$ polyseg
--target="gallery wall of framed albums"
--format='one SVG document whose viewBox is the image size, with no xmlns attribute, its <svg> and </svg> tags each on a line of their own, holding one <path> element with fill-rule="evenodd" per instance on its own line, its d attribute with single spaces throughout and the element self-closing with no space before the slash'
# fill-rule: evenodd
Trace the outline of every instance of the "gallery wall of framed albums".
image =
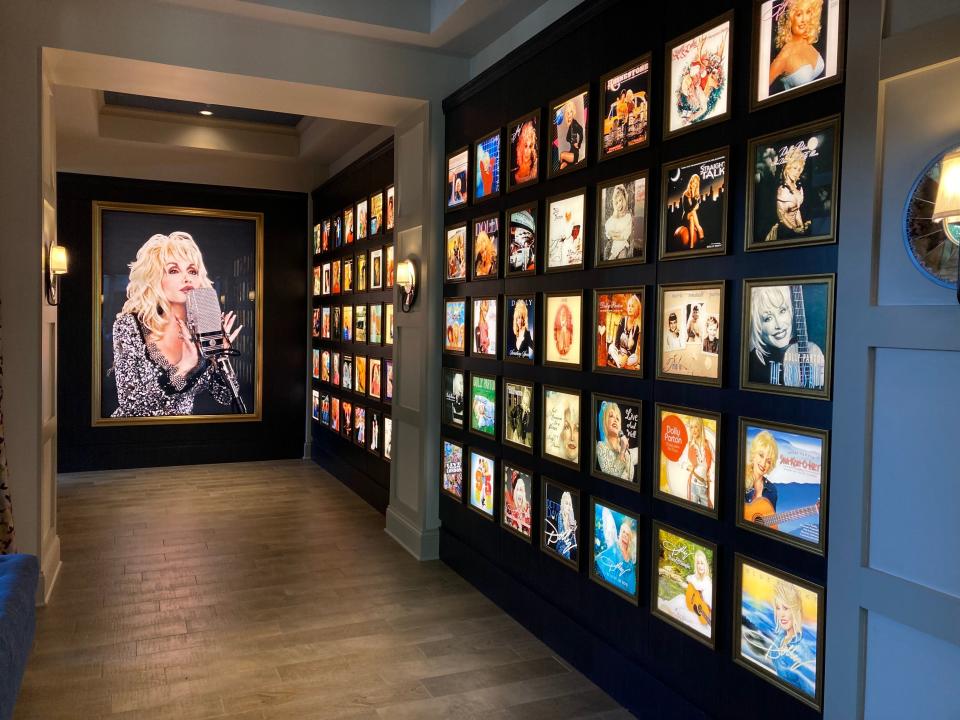
<svg viewBox="0 0 960 720">
<path fill-rule="evenodd" d="M 305 356 L 302 347 L 292 349 L 288 340 L 302 330 L 306 293 L 302 285 L 288 280 L 305 272 L 303 216 L 307 213 L 307 194 L 300 193 L 64 173 L 58 173 L 58 237 L 71 256 L 71 272 L 63 277 L 58 328 L 58 467 L 63 472 L 279 459 L 302 457 L 302 397 L 307 385 L 302 373 Z M 230 358 L 236 380 L 238 403 L 215 368 L 197 352 L 193 367 L 174 366 L 168 349 L 160 350 L 153 339 L 171 331 L 164 320 L 179 296 L 183 310 L 187 296 L 162 284 L 170 279 L 198 288 L 212 288 L 232 334 Z M 168 261 L 172 272 L 160 272 Z M 264 315 L 264 302 L 272 311 Z"/>
<path fill-rule="evenodd" d="M 741 1 L 661 5 L 654 23 L 642 3 L 586 3 L 446 100 L 443 355 L 441 426 L 441 557 L 627 706 L 667 718 L 811 718 L 821 715 L 828 539 L 827 526 L 835 286 L 845 4 L 840 0 Z"/>
<path fill-rule="evenodd" d="M 314 214 L 311 328 L 312 341 L 311 356 L 312 379 L 311 396 L 313 458 L 330 469 L 343 481 L 383 513 L 389 497 L 389 468 L 392 452 L 393 347 L 395 258 L 394 253 L 395 188 L 392 180 L 394 156 L 392 140 L 384 143 L 312 192 Z"/>
</svg>

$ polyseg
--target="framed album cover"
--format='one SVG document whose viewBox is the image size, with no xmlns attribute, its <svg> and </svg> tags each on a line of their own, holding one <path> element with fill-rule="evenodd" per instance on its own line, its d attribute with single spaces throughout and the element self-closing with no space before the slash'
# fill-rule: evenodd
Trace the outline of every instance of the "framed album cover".
<svg viewBox="0 0 960 720">
<path fill-rule="evenodd" d="M 354 407 L 354 442 L 362 448 L 366 448 L 366 408 L 358 405 Z"/>
<path fill-rule="evenodd" d="M 369 397 L 379 400 L 382 394 L 382 358 L 370 357 L 368 360 L 368 377 L 367 390 Z"/>
<path fill-rule="evenodd" d="M 353 331 L 353 306 L 349 305 L 342 306 L 342 332 L 341 337 L 343 342 L 352 342 L 354 338 Z"/>
<path fill-rule="evenodd" d="M 444 367 L 442 370 L 443 390 L 441 412 L 441 422 L 457 428 L 463 429 L 465 396 L 464 389 L 464 370 Z"/>
<path fill-rule="evenodd" d="M 354 212 L 353 205 L 344 209 L 343 214 L 343 221 L 344 245 L 349 245 L 353 243 L 355 239 L 355 231 Z"/>
<path fill-rule="evenodd" d="M 327 250 L 323 248 L 323 234 L 322 223 L 318 223 L 313 226 L 313 254 L 315 255 Z"/>
<path fill-rule="evenodd" d="M 822 696 L 825 592 L 823 587 L 737 553 L 734 559 L 734 611 L 733 658 L 735 662 L 817 710 L 822 710 Z"/>
<path fill-rule="evenodd" d="M 331 272 L 331 262 L 326 262 L 322 264 L 322 271 L 321 294 L 325 296 L 330 295 L 332 291 Z"/>
<path fill-rule="evenodd" d="M 331 397 L 329 393 L 321 393 L 320 398 L 320 421 L 322 425 L 329 427 L 330 421 Z"/>
<path fill-rule="evenodd" d="M 383 304 L 379 303 L 369 304 L 368 319 L 368 343 L 381 345 L 383 337 Z"/>
<path fill-rule="evenodd" d="M 341 339 L 342 310 L 341 306 L 333 306 L 329 309 L 331 310 L 330 331 L 330 339 L 335 340 Z"/>
<path fill-rule="evenodd" d="M 345 354 L 342 356 L 341 367 L 341 373 L 340 377 L 341 383 L 341 388 L 344 390 L 353 390 L 353 367 L 354 363 L 353 356 Z"/>
<path fill-rule="evenodd" d="M 357 305 L 354 309 L 354 342 L 363 343 L 367 342 L 367 305 Z"/>
<path fill-rule="evenodd" d="M 351 255 L 342 260 L 342 274 L 341 291 L 343 294 L 352 293 L 354 288 L 354 265 L 355 259 Z"/>
<path fill-rule="evenodd" d="M 534 202 L 507 210 L 506 215 L 509 228 L 509 245 L 505 273 L 506 277 L 511 277 L 536 274 L 537 265 L 537 241 L 538 203 Z"/>
<path fill-rule="evenodd" d="M 333 248 L 338 248 L 342 246 L 343 240 L 342 215 L 339 213 L 333 217 L 331 221 L 331 244 Z"/>
<path fill-rule="evenodd" d="M 544 261 L 544 272 L 550 272 L 584 269 L 585 243 L 584 233 L 586 196 L 584 188 L 572 192 L 552 197 L 547 200 L 547 244 Z"/>
<path fill-rule="evenodd" d="M 840 123 L 838 115 L 827 119 L 751 140 L 748 146 L 748 177 L 745 250 L 749 251 L 836 242 Z"/>
<path fill-rule="evenodd" d="M 459 355 L 465 355 L 466 299 L 446 299 L 444 304 L 445 310 L 445 321 L 444 352 Z M 392 338 L 392 325 L 388 324 L 386 328 L 388 343 Z M 393 305 L 388 305 L 388 316 L 393 315 L 389 310 Z"/>
<path fill-rule="evenodd" d="M 392 302 L 384 304 L 384 345 L 394 345 L 394 306 Z M 461 337 L 461 348 L 463 345 L 463 341 Z M 446 319 L 450 319 L 448 315 Z"/>
<path fill-rule="evenodd" d="M 533 450 L 534 416 L 534 383 L 504 378 L 503 383 L 504 410 L 503 417 L 503 432 L 502 439 L 503 443 L 532 454 Z"/>
<path fill-rule="evenodd" d="M 536 297 L 533 293 L 528 295 L 505 295 L 504 312 L 504 346 L 503 357 L 505 361 L 529 364 L 533 364 L 535 357 L 535 340 L 537 336 Z"/>
<path fill-rule="evenodd" d="M 384 372 L 385 376 L 384 383 L 384 401 L 390 403 L 393 398 L 393 361 L 388 359 L 384 360 Z"/>
<path fill-rule="evenodd" d="M 498 295 L 489 297 L 474 297 L 472 311 L 473 330 L 472 337 L 471 354 L 475 356 L 497 359 L 498 313 Z"/>
<path fill-rule="evenodd" d="M 720 441 L 720 414 L 702 410 L 696 410 L 657 403 L 654 412 L 655 421 L 654 450 L 657 460 L 653 493 L 656 498 L 679 505 L 714 518 L 718 518 L 717 501 L 719 494 L 717 490 Z"/>
<path fill-rule="evenodd" d="M 602 182 L 597 188 L 597 226 L 596 233 L 595 266 L 599 267 L 643 263 L 646 258 L 646 221 L 647 171 Z"/>
<path fill-rule="evenodd" d="M 331 354 L 329 350 L 323 350 L 321 353 L 320 368 L 320 381 L 326 383 L 331 383 Z"/>
<path fill-rule="evenodd" d="M 737 525 L 747 529 L 822 555 L 826 549 L 821 519 L 826 516 L 827 494 L 828 431 L 742 417 L 739 421 L 738 504 Z"/>
<path fill-rule="evenodd" d="M 355 239 L 359 241 L 368 237 L 368 202 L 365 197 L 356 203 L 356 230 Z"/>
<path fill-rule="evenodd" d="M 353 436 L 353 403 L 346 400 L 341 400 L 341 434 L 348 440 L 352 440 Z"/>
<path fill-rule="evenodd" d="M 657 379 L 672 380 L 718 386 L 722 384 L 722 367 L 723 355 L 721 342 L 724 319 L 725 281 L 659 286 L 658 318 Z"/>
<path fill-rule="evenodd" d="M 392 243 L 384 246 L 385 280 L 385 287 L 391 290 L 394 286 L 395 280 L 395 271 L 394 246 Z"/>
<path fill-rule="evenodd" d="M 367 370 L 367 357 L 362 355 L 356 355 L 354 361 L 355 378 L 353 386 L 354 392 L 361 395 L 367 395 L 367 381 L 368 377 Z"/>
<path fill-rule="evenodd" d="M 389 185 L 385 191 L 386 200 L 385 223 L 385 229 L 389 231 L 393 230 L 395 225 L 395 185 Z"/>
<path fill-rule="evenodd" d="M 330 430 L 339 434 L 341 425 L 341 417 L 340 398 L 331 395 L 330 418 Z"/>
<path fill-rule="evenodd" d="M 500 195 L 501 187 L 501 132 L 499 128 L 497 130 L 483 137 L 474 144 L 474 204 L 479 203 Z"/>
<path fill-rule="evenodd" d="M 389 415 L 384 415 L 383 422 L 383 458 L 389 462 L 392 462 L 392 417 Z"/>
<path fill-rule="evenodd" d="M 509 532 L 532 543 L 532 505 L 533 477 L 530 472 L 506 460 L 501 460 L 502 474 L 502 489 L 501 526 Z"/>
<path fill-rule="evenodd" d="M 319 391 L 315 389 L 311 391 L 311 415 L 313 420 L 319 422 L 320 420 L 320 395 Z"/>
<path fill-rule="evenodd" d="M 660 259 L 667 260 L 726 253 L 729 149 L 721 149 L 664 165 L 662 171 L 660 239 Z"/>
<path fill-rule="evenodd" d="M 369 255 L 370 277 L 370 290 L 379 290 L 383 288 L 383 248 L 375 248 L 370 251 Z"/>
<path fill-rule="evenodd" d="M 754 3 L 753 22 L 752 90 L 750 96 L 751 110 L 789 99 L 830 86 L 840 81 L 843 73 L 844 43 L 845 33 L 843 28 L 846 0 L 767 0 Z"/>
<path fill-rule="evenodd" d="M 341 384 L 341 357 L 339 352 L 333 351 L 331 354 L 331 384 L 339 387 Z"/>
<path fill-rule="evenodd" d="M 331 220 L 328 218 L 322 221 L 321 226 L 321 237 L 320 252 L 326 252 L 331 249 Z"/>
<path fill-rule="evenodd" d="M 599 157 L 600 161 L 648 146 L 650 138 L 650 85 L 651 55 L 648 53 L 602 76 L 600 80 L 600 112 L 602 117 L 599 127 Z"/>
<path fill-rule="evenodd" d="M 462 502 L 463 498 L 463 459 L 464 449 L 463 445 L 457 442 L 443 438 L 442 443 L 441 474 L 441 491 L 451 497 Z"/>
<path fill-rule="evenodd" d="M 717 547 L 712 543 L 676 530 L 654 520 L 651 572 L 651 610 L 652 614 L 693 638 L 712 648 L 716 646 L 715 627 L 714 581 L 717 569 Z"/>
<path fill-rule="evenodd" d="M 315 348 L 312 351 L 312 378 L 320 380 L 320 350 Z"/>
<path fill-rule="evenodd" d="M 383 192 L 376 192 L 370 196 L 369 201 L 370 212 L 369 215 L 369 235 L 374 236 L 383 231 Z"/>
<path fill-rule="evenodd" d="M 741 325 L 741 388 L 783 394 L 829 399 L 832 370 L 834 275 L 825 275 L 743 280 L 743 313 Z"/>
<path fill-rule="evenodd" d="M 589 85 L 585 85 L 566 96 L 551 102 L 548 109 L 550 118 L 549 127 L 550 156 L 548 166 L 548 178 L 552 178 L 587 166 L 588 145 L 587 141 L 589 97 Z"/>
<path fill-rule="evenodd" d="M 330 293 L 336 295 L 341 293 L 341 260 L 332 260 L 331 281 L 332 287 Z"/>
<path fill-rule="evenodd" d="M 583 323 L 582 293 L 575 294 L 561 293 L 544 293 L 544 320 L 543 345 L 545 349 L 543 360 L 544 366 L 555 366 L 569 369 L 581 367 Z"/>
<path fill-rule="evenodd" d="M 468 201 L 468 168 L 470 151 L 469 147 L 464 147 L 447 155 L 446 160 L 447 175 L 446 190 L 446 210 L 452 210 L 466 206 Z"/>
<path fill-rule="evenodd" d="M 497 278 L 499 274 L 500 250 L 501 242 L 500 219 L 499 212 L 473 219 L 473 248 L 472 279 L 476 280 Z"/>
<path fill-rule="evenodd" d="M 466 281 L 467 273 L 467 226 L 464 222 L 458 225 L 446 228 L 445 259 L 445 283 Z"/>
<path fill-rule="evenodd" d="M 540 150 L 540 136 L 541 132 L 540 121 L 541 113 L 539 108 L 507 124 L 508 164 L 509 169 L 506 186 L 508 192 L 536 183 L 540 178 L 539 158 Z"/>
<path fill-rule="evenodd" d="M 316 338 L 321 336 L 322 329 L 321 308 L 314 308 L 312 316 L 311 331 L 312 337 Z"/>
<path fill-rule="evenodd" d="M 496 426 L 497 402 L 497 380 L 495 376 L 476 373 L 470 373 L 470 431 L 479 435 L 495 440 L 497 435 Z"/>
<path fill-rule="evenodd" d="M 641 286 L 633 288 L 606 288 L 593 291 L 594 342 L 593 353 L 593 370 L 639 377 L 643 376 L 644 330 L 645 288 Z"/>
<path fill-rule="evenodd" d="M 495 515 L 495 479 L 496 459 L 492 456 L 474 449 L 470 449 L 470 465 L 468 507 L 490 521 L 494 521 Z"/>
<path fill-rule="evenodd" d="M 642 417 L 642 404 L 640 400 L 593 393 L 592 399 L 591 427 L 592 431 L 591 454 L 591 476 L 624 485 L 635 491 L 640 491 L 640 477 L 639 470 Z"/>
<path fill-rule="evenodd" d="M 576 570 L 579 566 L 580 510 L 580 495 L 578 490 L 552 480 L 544 476 L 541 480 L 541 490 L 540 547 L 543 552 Z"/>
<path fill-rule="evenodd" d="M 312 285 L 314 298 L 322 294 L 321 266 L 313 266 L 313 281 Z"/>
<path fill-rule="evenodd" d="M 368 276 L 368 255 L 366 251 L 362 251 L 357 254 L 356 259 L 356 286 L 357 292 L 364 292 L 367 290 Z"/>
<path fill-rule="evenodd" d="M 630 511 L 592 496 L 590 500 L 590 518 L 592 522 L 589 573 L 591 580 L 636 606 L 639 600 L 638 581 L 638 517 Z"/>
<path fill-rule="evenodd" d="M 667 43 L 665 51 L 665 70 L 664 139 L 729 119 L 730 113 L 730 91 L 732 52 L 733 10 Z"/>
<path fill-rule="evenodd" d="M 580 466 L 580 391 L 543 385 L 541 408 L 542 417 L 541 426 L 541 455 L 545 458 L 557 463 L 579 470 Z"/>
<path fill-rule="evenodd" d="M 320 309 L 321 326 L 320 331 L 320 338 L 327 340 L 331 339 L 331 309 L 328 305 Z"/>
<path fill-rule="evenodd" d="M 372 409 L 368 409 L 368 443 L 367 448 L 370 453 L 378 457 L 381 455 L 381 436 L 382 416 L 380 412 Z"/>
</svg>

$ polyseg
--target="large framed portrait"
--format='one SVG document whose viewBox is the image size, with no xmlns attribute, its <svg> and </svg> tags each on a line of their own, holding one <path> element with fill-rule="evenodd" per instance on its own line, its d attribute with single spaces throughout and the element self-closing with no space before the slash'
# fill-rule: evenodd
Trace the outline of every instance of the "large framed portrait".
<svg viewBox="0 0 960 720">
<path fill-rule="evenodd" d="M 597 188 L 597 224 L 595 258 L 596 267 L 643 263 L 646 257 L 646 219 L 647 171 L 618 178 L 599 184 Z"/>
<path fill-rule="evenodd" d="M 473 248 L 472 277 L 475 280 L 495 278 L 499 275 L 500 250 L 501 242 L 500 217 L 498 213 L 473 219 Z"/>
<path fill-rule="evenodd" d="M 442 423 L 458 428 L 463 429 L 465 395 L 464 370 L 444 367 L 442 371 L 443 383 L 443 391 L 441 413 L 441 419 Z"/>
<path fill-rule="evenodd" d="M 540 149 L 540 110 L 538 109 L 510 122 L 507 126 L 508 154 L 508 161 L 509 171 L 506 184 L 508 192 L 537 182 L 540 177 L 539 159 Z"/>
<path fill-rule="evenodd" d="M 547 246 L 545 254 L 544 272 L 584 269 L 584 241 L 586 190 L 580 190 L 549 198 L 547 202 Z"/>
<path fill-rule="evenodd" d="M 747 529 L 822 555 L 824 551 L 825 541 L 821 525 L 821 517 L 825 517 L 827 496 L 828 431 L 741 417 L 739 423 L 739 461 L 738 506 L 743 511 L 737 513 L 737 524 Z"/>
<path fill-rule="evenodd" d="M 498 129 L 477 141 L 474 146 L 474 203 L 479 203 L 500 195 L 501 187 L 501 131 Z"/>
<path fill-rule="evenodd" d="M 358 241 L 367 238 L 368 234 L 368 200 L 364 198 L 356 202 L 356 233 L 355 237 Z"/>
<path fill-rule="evenodd" d="M 469 431 L 490 439 L 496 439 L 497 395 L 497 380 L 495 376 L 476 373 L 470 373 L 470 422 Z"/>
<path fill-rule="evenodd" d="M 446 210 L 451 210 L 466 206 L 468 201 L 468 185 L 469 179 L 468 174 L 469 156 L 470 152 L 469 147 L 464 147 L 449 154 L 446 159 L 447 176 L 446 189 Z"/>
<path fill-rule="evenodd" d="M 94 304 L 91 414 L 93 426 L 198 422 L 260 421 L 262 391 L 263 214 L 255 213 L 94 201 L 92 209 L 94 220 Z"/>
<path fill-rule="evenodd" d="M 508 531 L 530 542 L 532 541 L 532 507 L 533 477 L 530 472 L 513 464 L 511 461 L 503 460 L 501 464 L 502 470 L 502 489 L 501 526 Z"/>
<path fill-rule="evenodd" d="M 599 128 L 599 157 L 600 161 L 648 146 L 650 138 L 650 66 L 651 57 L 649 53 L 614 70 L 602 77 L 600 81 L 600 111 L 602 116 Z"/>
<path fill-rule="evenodd" d="M 726 253 L 729 149 L 724 148 L 664 165 L 662 173 L 660 240 L 660 260 L 681 259 L 696 256 L 722 254 Z"/>
<path fill-rule="evenodd" d="M 658 319 L 657 378 L 718 386 L 722 384 L 722 365 L 723 355 L 721 342 L 724 319 L 725 281 L 704 283 L 691 283 L 659 286 Z"/>
<path fill-rule="evenodd" d="M 535 342 L 538 325 L 536 314 L 536 297 L 532 294 L 527 295 L 509 295 L 505 297 L 504 312 L 504 346 L 503 357 L 505 361 L 532 364 L 536 354 Z"/>
<path fill-rule="evenodd" d="M 473 306 L 472 311 L 473 331 L 471 349 L 471 354 L 475 356 L 493 358 L 497 358 L 498 310 L 498 295 L 488 297 L 476 297 L 472 299 Z"/>
<path fill-rule="evenodd" d="M 845 0 L 765 0 L 754 5 L 751 110 L 818 90 L 838 82 L 842 78 L 845 33 L 843 29 Z"/>
<path fill-rule="evenodd" d="M 638 604 L 638 518 L 634 513 L 601 499 L 590 497 L 590 518 L 592 522 L 592 537 L 589 572 L 591 580 L 633 604 Z"/>
<path fill-rule="evenodd" d="M 832 369 L 834 275 L 821 275 L 744 280 L 741 353 L 741 388 L 776 393 L 829 399 Z"/>
<path fill-rule="evenodd" d="M 607 372 L 642 377 L 643 372 L 645 288 L 641 286 L 634 288 L 615 288 L 594 290 L 593 296 L 594 330 L 593 367 L 594 371 Z"/>
<path fill-rule="evenodd" d="M 585 85 L 566 96 L 553 101 L 549 106 L 550 117 L 549 126 L 550 155 L 548 167 L 548 179 L 586 167 L 588 146 L 587 139 L 588 126 L 589 86 Z"/>
<path fill-rule="evenodd" d="M 541 454 L 545 458 L 578 470 L 580 466 L 580 391 L 544 385 L 542 391 Z"/>
<path fill-rule="evenodd" d="M 651 608 L 652 614 L 711 648 L 715 648 L 714 580 L 717 568 L 717 547 L 713 544 L 654 521 L 651 572 Z"/>
<path fill-rule="evenodd" d="M 579 569 L 580 507 L 580 495 L 578 490 L 552 480 L 544 476 L 541 480 L 541 495 L 540 542 L 541 550 L 551 557 L 575 569 Z"/>
<path fill-rule="evenodd" d="M 640 400 L 594 393 L 592 397 L 591 427 L 592 431 L 591 454 L 591 476 L 618 483 L 639 491 L 640 476 L 639 471 L 642 407 Z"/>
<path fill-rule="evenodd" d="M 441 478 L 441 491 L 460 502 L 463 498 L 463 457 L 464 449 L 462 444 L 446 439 L 442 439 Z"/>
<path fill-rule="evenodd" d="M 383 231 L 383 193 L 378 191 L 370 196 L 369 201 L 370 212 L 369 217 L 369 235 L 374 236 Z"/>
<path fill-rule="evenodd" d="M 714 518 L 718 517 L 717 504 L 718 492 L 717 488 L 720 445 L 720 414 L 706 411 L 672 406 L 658 403 L 655 408 L 655 452 L 658 458 L 654 488 L 654 497 L 671 502 Z"/>
<path fill-rule="evenodd" d="M 837 193 L 839 181 L 839 115 L 831 118 L 751 140 L 748 149 L 748 173 L 746 250 L 765 250 L 788 246 L 822 244 L 836 241 Z"/>
<path fill-rule="evenodd" d="M 664 139 L 668 138 L 728 119 L 730 114 L 730 91 L 732 55 L 733 10 L 666 44 L 665 54 L 666 92 L 664 112 Z"/>
<path fill-rule="evenodd" d="M 470 466 L 468 507 L 492 522 L 495 517 L 495 476 L 496 461 L 494 457 L 474 449 L 470 449 Z"/>
<path fill-rule="evenodd" d="M 447 299 L 444 304 L 445 310 L 445 317 L 444 352 L 459 355 L 465 355 L 466 299 Z M 387 339 L 392 338 L 391 325 L 387 325 Z M 388 304 L 388 316 L 391 315 L 389 308 L 393 306 Z"/>
<path fill-rule="evenodd" d="M 582 293 L 573 294 L 565 293 L 544 293 L 544 319 L 543 346 L 545 350 L 543 361 L 544 366 L 555 366 L 571 369 L 581 367 L 583 321 Z"/>
<path fill-rule="evenodd" d="M 538 202 L 528 204 L 509 209 L 506 213 L 509 230 L 509 242 L 505 275 L 509 277 L 535 274 L 537 266 L 537 240 Z"/>
<path fill-rule="evenodd" d="M 824 603 L 824 588 L 739 554 L 735 554 L 734 618 L 733 656 L 735 662 L 819 711 L 822 707 Z"/>
<path fill-rule="evenodd" d="M 504 377 L 503 384 L 504 411 L 503 416 L 503 443 L 529 453 L 533 453 L 534 399 L 534 384 Z"/>
<path fill-rule="evenodd" d="M 464 222 L 455 226 L 447 227 L 445 231 L 446 235 L 445 252 L 445 283 L 466 281 L 467 273 L 467 226 Z"/>
</svg>

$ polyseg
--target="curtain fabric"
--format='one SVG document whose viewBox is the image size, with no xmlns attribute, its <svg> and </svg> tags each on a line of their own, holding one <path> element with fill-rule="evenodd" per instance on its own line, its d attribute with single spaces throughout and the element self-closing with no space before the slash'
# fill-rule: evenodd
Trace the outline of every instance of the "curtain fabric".
<svg viewBox="0 0 960 720">
<path fill-rule="evenodd" d="M 8 484 L 8 472 L 6 460 L 4 436 L 4 423 L 2 403 L 3 397 L 3 370 L 2 347 L 2 313 L 0 313 L 0 555 L 14 553 L 15 536 L 11 493 Z"/>
</svg>

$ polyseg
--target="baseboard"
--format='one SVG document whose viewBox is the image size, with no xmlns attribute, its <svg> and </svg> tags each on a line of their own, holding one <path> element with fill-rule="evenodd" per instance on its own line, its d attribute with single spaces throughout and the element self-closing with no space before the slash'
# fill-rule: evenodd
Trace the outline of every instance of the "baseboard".
<svg viewBox="0 0 960 720">
<path fill-rule="evenodd" d="M 411 523 L 404 517 L 388 506 L 386 513 L 386 523 L 385 532 L 419 561 L 434 560 L 439 558 L 439 541 L 440 535 L 439 528 L 430 530 L 422 530 Z"/>
<path fill-rule="evenodd" d="M 45 547 L 41 557 L 40 570 L 36 596 L 36 604 L 40 607 L 47 606 L 62 567 L 61 556 L 61 548 L 59 535 L 53 530 L 53 539 L 44 543 Z"/>
</svg>

